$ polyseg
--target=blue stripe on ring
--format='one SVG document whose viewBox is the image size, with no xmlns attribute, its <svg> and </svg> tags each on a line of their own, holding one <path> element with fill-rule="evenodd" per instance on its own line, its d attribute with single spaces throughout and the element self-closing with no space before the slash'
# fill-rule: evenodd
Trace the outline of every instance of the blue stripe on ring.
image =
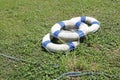
<svg viewBox="0 0 120 80">
<path fill-rule="evenodd" d="M 45 49 L 47 45 L 47 44 L 52 43 L 50 42 L 52 41 L 48 40 L 44 42 L 43 41 L 42 45 Z"/>
<path fill-rule="evenodd" d="M 78 37 L 83 37 L 84 35 L 83 31 L 79 30 L 75 32 L 80 36 Z"/>
<path fill-rule="evenodd" d="M 60 33 L 60 30 L 58 30 L 53 33 L 53 34 L 55 38 L 57 38 L 59 33 Z"/>
<path fill-rule="evenodd" d="M 100 23 L 96 21 L 95 21 L 90 24 L 96 24 L 100 25 Z"/>
<path fill-rule="evenodd" d="M 81 22 L 79 21 L 75 24 L 76 28 L 80 28 L 79 27 L 81 24 Z"/>
<path fill-rule="evenodd" d="M 58 22 L 58 24 L 62 27 L 60 28 L 65 28 L 65 23 L 61 21 L 62 22 Z"/>
<path fill-rule="evenodd" d="M 75 47 L 73 43 L 71 42 L 66 43 L 68 44 L 70 50 L 74 50 Z"/>
<path fill-rule="evenodd" d="M 86 16 L 82 16 L 81 18 L 81 22 L 85 22 L 86 20 Z"/>
</svg>

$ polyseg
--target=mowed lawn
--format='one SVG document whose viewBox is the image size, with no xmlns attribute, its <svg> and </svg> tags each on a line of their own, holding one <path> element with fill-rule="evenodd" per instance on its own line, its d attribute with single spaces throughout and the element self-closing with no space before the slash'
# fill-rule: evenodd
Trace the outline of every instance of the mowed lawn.
<svg viewBox="0 0 120 80">
<path fill-rule="evenodd" d="M 5 54 L 22 59 L 29 61 L 28 63 L 26 62 L 17 61 L 6 58 L 2 56 L 0 56 L 0 80 L 52 80 L 58 77 L 62 74 L 66 72 L 77 71 L 92 72 L 90 71 L 97 72 L 102 72 L 106 73 L 110 75 L 116 75 L 120 76 L 120 1 L 118 0 L 0 0 L 0 53 Z M 64 52 L 50 53 L 41 48 L 41 41 L 44 35 L 50 32 L 51 27 L 57 22 L 69 19 L 74 17 L 78 17 L 79 16 L 90 16 L 95 18 L 99 20 L 101 24 L 100 27 L 101 27 L 96 33 L 88 34 L 85 39 L 78 47 L 78 48 L 73 51 L 69 52 Z M 90 76 L 86 76 L 70 78 L 71 77 L 65 77 L 64 80 L 116 80 L 118 79 L 106 77 L 105 75 L 96 76 L 98 75 L 92 75 Z M 30 62 L 34 63 L 37 63 L 35 64 L 31 64 Z"/>
</svg>

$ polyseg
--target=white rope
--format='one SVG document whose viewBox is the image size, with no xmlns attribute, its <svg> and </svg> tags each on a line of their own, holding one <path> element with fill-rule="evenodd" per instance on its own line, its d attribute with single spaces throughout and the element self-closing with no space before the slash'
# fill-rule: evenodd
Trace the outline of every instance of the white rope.
<svg viewBox="0 0 120 80">
<path fill-rule="evenodd" d="M 81 17 L 76 17 L 69 20 L 67 20 L 59 22 L 52 26 L 50 33 L 49 33 L 43 37 L 42 44 L 42 45 L 46 50 L 50 52 L 63 51 L 72 50 L 78 46 L 79 44 L 78 40 L 82 37 L 88 34 L 88 33 L 95 32 L 99 29 L 100 25 L 99 21 L 94 18 L 90 17 L 83 16 Z M 63 42 L 62 44 L 59 44 L 51 42 L 51 40 L 54 38 L 56 38 Z M 91 26 L 88 26 L 89 25 Z"/>
</svg>

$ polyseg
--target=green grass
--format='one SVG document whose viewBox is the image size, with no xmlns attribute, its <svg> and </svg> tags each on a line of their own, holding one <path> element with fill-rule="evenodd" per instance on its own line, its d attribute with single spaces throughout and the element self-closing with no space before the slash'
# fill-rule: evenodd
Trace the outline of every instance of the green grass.
<svg viewBox="0 0 120 80">
<path fill-rule="evenodd" d="M 35 62 L 40 64 L 42 65 L 34 65 L 29 63 L 17 62 L 0 56 L 0 80 L 52 80 L 61 75 L 62 73 L 72 71 L 98 71 L 107 73 L 111 75 L 120 75 L 120 20 L 120 1 L 118 0 L 73 0 L 75 1 L 69 0 L 0 0 L 0 53 L 2 53 L 10 55 L 15 57 L 24 59 L 28 61 Z M 97 19 L 101 22 L 101 28 L 96 33 L 92 34 L 88 34 L 85 41 L 79 45 L 79 47 L 73 51 L 69 52 L 61 53 L 56 53 L 52 54 L 45 51 L 41 48 L 41 40 L 45 34 L 47 34 L 50 30 L 50 29 L 56 22 L 72 18 L 72 17 L 83 16 L 83 15 L 88 16 L 94 17 Z M 65 79 L 72 80 L 91 80 L 95 79 L 100 80 L 110 80 L 106 77 L 102 75 L 103 76 L 86 76 L 74 78 L 67 78 Z"/>
</svg>

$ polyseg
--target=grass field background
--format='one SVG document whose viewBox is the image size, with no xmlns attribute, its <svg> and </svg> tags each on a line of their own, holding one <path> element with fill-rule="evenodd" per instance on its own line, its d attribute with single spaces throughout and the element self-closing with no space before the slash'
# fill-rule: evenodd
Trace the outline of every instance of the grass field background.
<svg viewBox="0 0 120 80">
<path fill-rule="evenodd" d="M 32 62 L 34 62 L 39 63 L 34 65 L 29 63 L 19 62 L 8 59 L 1 56 L 0 57 L 0 80 L 52 80 L 61 75 L 62 73 L 72 71 L 94 71 L 103 72 L 107 73 L 111 75 L 120 75 L 120 20 L 120 1 L 118 0 L 0 0 L 0 53 L 6 54 Z M 85 41 L 78 46 L 78 48 L 73 51 L 69 52 L 61 52 L 52 54 L 45 51 L 41 48 L 41 40 L 43 36 L 49 32 L 50 32 L 50 28 L 57 22 L 61 21 L 75 17 L 79 17 L 77 16 L 89 16 L 93 17 L 97 19 L 101 22 L 101 28 L 96 33 L 87 35 Z M 100 76 L 87 76 L 71 78 L 66 78 L 63 80 L 109 80 L 110 78 L 106 77 L 104 75 Z M 113 79 L 111 78 L 111 80 L 115 80 L 113 77 Z"/>
</svg>

